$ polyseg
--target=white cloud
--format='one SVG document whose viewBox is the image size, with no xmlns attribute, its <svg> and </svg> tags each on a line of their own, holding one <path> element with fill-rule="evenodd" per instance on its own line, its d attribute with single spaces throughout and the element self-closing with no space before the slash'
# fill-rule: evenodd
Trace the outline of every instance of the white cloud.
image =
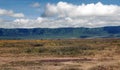
<svg viewBox="0 0 120 70">
<path fill-rule="evenodd" d="M 22 13 L 15 13 L 11 10 L 0 9 L 0 16 L 3 15 L 12 17 L 19 18 L 24 17 L 24 14 Z"/>
<path fill-rule="evenodd" d="M 120 26 L 120 6 L 112 5 L 105 5 L 99 2 L 100 3 L 92 4 L 94 3 L 89 4 L 75 5 L 64 2 L 60 2 L 55 5 L 56 4 L 47 4 L 44 14 L 46 17 L 37 17 L 39 18 L 33 19 L 16 19 L 12 21 L 6 21 L 0 20 L 0 22 L 2 22 L 1 26 L 0 27 L 5 28 L 39 28 L 37 27 L 44 28 L 52 28 L 69 27 L 87 27 L 92 28 L 96 27 L 113 26 Z M 52 17 L 48 17 L 46 16 L 50 16 Z"/>
<path fill-rule="evenodd" d="M 39 17 L 36 19 L 36 23 L 41 23 L 45 20 L 43 18 Z"/>
<path fill-rule="evenodd" d="M 120 7 L 115 5 L 105 5 L 100 2 L 99 2 L 95 4 L 94 3 L 88 4 L 84 5 L 86 4 L 78 5 L 76 5 L 70 4 L 66 2 L 60 2 L 55 5 L 56 4 L 47 4 L 46 9 L 44 14 L 46 15 L 44 16 L 52 16 L 67 17 L 74 17 L 89 16 L 106 16 L 111 15 L 118 14 L 118 10 L 120 10 Z"/>
<path fill-rule="evenodd" d="M 36 8 L 40 7 L 40 3 L 36 2 L 37 3 L 33 3 L 31 6 Z"/>
<path fill-rule="evenodd" d="M 28 19 L 17 19 L 13 21 L 16 23 L 21 24 L 28 24 L 30 20 Z"/>
<path fill-rule="evenodd" d="M 39 17 L 35 19 L 16 19 L 13 21 L 8 21 L 10 22 L 6 21 L 2 21 L 2 25 L 0 27 L 7 28 L 53 28 L 68 27 L 87 27 L 92 28 L 96 27 L 111 26 L 120 26 L 120 19 L 116 19 L 116 15 L 115 17 L 102 17 L 104 16 L 96 17 L 98 16 L 94 17 L 90 16 L 92 17 L 85 17 L 73 18 L 69 17 L 61 18 L 56 18 L 58 19 L 54 18 L 55 19 L 45 18 Z"/>
</svg>

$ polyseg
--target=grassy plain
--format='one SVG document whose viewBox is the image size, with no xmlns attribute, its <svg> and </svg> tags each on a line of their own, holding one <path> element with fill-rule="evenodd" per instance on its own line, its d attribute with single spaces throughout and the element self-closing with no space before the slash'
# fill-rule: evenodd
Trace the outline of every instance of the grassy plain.
<svg viewBox="0 0 120 70">
<path fill-rule="evenodd" d="M 120 39 L 55 39 L 53 40 L 0 40 L 0 70 L 120 70 Z"/>
</svg>

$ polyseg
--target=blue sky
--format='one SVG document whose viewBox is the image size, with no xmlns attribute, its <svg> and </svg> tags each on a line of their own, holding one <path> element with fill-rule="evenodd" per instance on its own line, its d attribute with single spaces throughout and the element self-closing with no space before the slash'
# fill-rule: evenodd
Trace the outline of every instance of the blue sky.
<svg viewBox="0 0 120 70">
<path fill-rule="evenodd" d="M 47 25 L 48 21 L 51 21 L 54 28 L 54 24 L 56 28 L 57 26 L 58 25 L 58 27 L 66 26 L 68 27 L 71 26 L 69 27 L 75 26 L 76 28 L 78 24 L 78 27 L 82 27 L 82 25 L 86 27 L 88 26 L 89 28 L 90 23 L 91 24 L 93 24 L 93 22 L 98 22 L 94 20 L 97 18 L 99 18 L 108 24 L 103 25 L 106 26 L 109 24 L 105 21 L 107 21 L 109 16 L 105 13 L 102 13 L 102 15 L 102 16 L 98 14 L 101 14 L 101 12 L 100 13 L 94 14 L 93 15 L 94 9 L 92 13 L 90 12 L 81 14 L 78 14 L 75 16 L 73 14 L 71 17 L 71 13 L 66 15 L 66 14 L 61 14 L 61 12 L 52 11 L 48 8 L 53 8 L 53 10 L 57 8 L 57 11 L 59 11 L 58 5 L 60 4 L 63 5 L 65 4 L 65 6 L 70 6 L 72 8 L 73 5 L 73 9 L 78 8 L 80 5 L 82 9 L 82 4 L 84 3 L 86 8 L 89 3 L 91 7 L 93 3 L 95 7 L 98 3 L 101 7 L 101 9 L 100 10 L 106 8 L 106 7 L 111 8 L 113 8 L 113 10 L 112 9 L 108 9 L 109 10 L 114 11 L 116 11 L 117 8 L 117 15 L 116 12 L 110 13 L 111 16 L 111 14 L 113 15 L 114 13 L 116 16 L 113 16 L 116 18 L 120 16 L 118 16 L 119 12 L 118 9 L 120 8 L 118 8 L 120 5 L 120 0 L 0 0 L 0 8 L 2 12 L 5 11 L 7 11 L 7 13 L 1 13 L 0 16 L 0 22 L 2 22 L 0 27 L 5 27 L 7 28 L 8 26 L 11 27 L 26 27 L 28 26 L 26 25 L 15 25 L 9 26 L 12 22 L 15 22 L 15 20 L 19 20 L 16 22 L 21 23 L 25 20 L 27 23 L 27 21 L 31 21 L 31 20 L 33 21 L 39 19 L 40 21 L 44 20 L 44 24 L 42 24 L 43 25 Z M 76 21 L 80 19 L 81 21 L 85 20 L 87 21 L 87 19 L 89 18 L 93 18 L 89 24 L 89 25 L 88 25 L 88 22 L 85 23 L 87 24 L 87 25 L 86 25 L 81 24 L 83 23 Z M 69 23 L 65 20 L 70 20 L 70 21 L 72 20 L 79 23 L 76 24 L 71 22 L 72 23 Z M 62 24 L 60 25 L 54 23 L 58 23 L 57 22 L 57 20 L 58 21 L 62 23 L 64 22 L 66 24 Z M 120 24 L 116 23 L 116 22 L 120 20 L 118 19 L 114 19 L 113 21 L 118 25 Z M 42 15 L 44 14 L 47 16 L 45 17 L 40 16 Z M 64 13 L 66 12 L 66 10 L 62 9 Z M 107 20 L 104 20 L 102 19 L 103 17 Z M 56 22 L 52 22 L 52 20 L 56 21 Z M 112 7 L 110 6 L 113 5 L 114 7 L 114 8 Z M 102 12 L 106 12 L 107 10 L 104 11 L 102 11 Z M 37 6 L 35 6 L 33 5 L 37 4 Z M 29 26 L 27 27 L 32 27 L 33 26 Z M 104 8 L 102 7 L 103 4 L 104 7 Z M 87 13 L 91 13 L 90 15 Z M 39 24 L 38 22 L 37 27 Z M 100 8 L 96 7 L 97 8 L 99 9 Z M 12 13 L 9 12 L 12 11 Z M 69 13 L 68 10 L 67 13 Z M 74 11 L 72 12 L 77 12 L 75 11 Z M 110 25 L 115 25 L 113 24 L 112 24 Z M 77 7 L 74 6 L 79 6 Z M 56 16 L 57 13 L 57 18 Z M 85 15 L 88 14 L 87 16 Z M 104 17 L 103 14 L 105 15 Z M 84 19 L 81 18 L 86 18 Z M 32 22 L 31 25 L 33 24 Z M 49 23 L 48 26 L 50 25 Z M 96 24 L 95 27 L 97 26 Z M 99 3 L 100 1 L 100 5 Z M 72 7 L 71 5 L 72 3 Z M 47 9 L 46 7 L 47 5 Z M 80 10 L 79 12 L 81 12 Z M 82 15 L 84 14 L 84 16 Z M 62 15 L 62 17 L 60 16 Z M 78 15 L 80 16 L 76 16 Z M 109 21 L 111 21 L 110 19 Z M 46 20 L 46 24 L 45 22 Z M 41 26 L 40 24 L 40 28 Z M 60 3 L 61 2 L 63 3 Z M 51 5 L 48 5 L 49 4 Z M 84 12 L 84 9 L 83 10 Z M 67 16 L 64 16 L 65 15 Z M 112 20 L 112 17 L 111 18 Z M 54 19 L 51 19 L 52 18 Z M 76 18 L 78 19 L 75 19 Z M 63 21 L 64 20 L 66 21 Z M 35 22 L 34 23 L 35 25 Z M 3 23 L 5 24 L 2 24 Z"/>
<path fill-rule="evenodd" d="M 66 2 L 78 5 L 83 3 L 87 4 L 92 3 L 102 2 L 104 4 L 109 4 L 120 5 L 120 0 L 0 0 L 0 8 L 11 10 L 14 10 L 16 12 L 22 12 L 27 16 L 33 18 L 41 15 L 43 11 L 45 6 L 47 3 L 51 3 L 54 4 L 59 2 L 60 1 Z M 37 2 L 40 3 L 40 8 L 34 8 L 30 6 L 32 4 Z M 38 9 L 40 10 L 37 10 Z"/>
</svg>

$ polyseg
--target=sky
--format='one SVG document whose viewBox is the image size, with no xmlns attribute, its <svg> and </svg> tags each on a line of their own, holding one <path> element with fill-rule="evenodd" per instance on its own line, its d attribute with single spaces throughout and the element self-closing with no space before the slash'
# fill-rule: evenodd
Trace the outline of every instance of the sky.
<svg viewBox="0 0 120 70">
<path fill-rule="evenodd" d="M 120 0 L 0 0 L 0 28 L 51 28 L 76 27 L 85 27 L 92 28 L 108 26 L 120 26 Z"/>
</svg>

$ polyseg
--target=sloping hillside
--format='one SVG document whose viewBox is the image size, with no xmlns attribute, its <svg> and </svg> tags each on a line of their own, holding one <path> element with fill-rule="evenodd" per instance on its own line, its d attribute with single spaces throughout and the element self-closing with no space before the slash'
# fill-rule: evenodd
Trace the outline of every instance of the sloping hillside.
<svg viewBox="0 0 120 70">
<path fill-rule="evenodd" d="M 112 27 L 108 27 L 94 28 L 56 28 L 52 29 L 48 28 L 35 28 L 31 29 L 33 28 L 29 29 L 22 28 L 12 29 L 5 29 L 1 28 L 0 31 L 0 39 L 47 39 L 62 38 L 107 38 L 120 37 L 120 26 L 110 26 Z"/>
</svg>

